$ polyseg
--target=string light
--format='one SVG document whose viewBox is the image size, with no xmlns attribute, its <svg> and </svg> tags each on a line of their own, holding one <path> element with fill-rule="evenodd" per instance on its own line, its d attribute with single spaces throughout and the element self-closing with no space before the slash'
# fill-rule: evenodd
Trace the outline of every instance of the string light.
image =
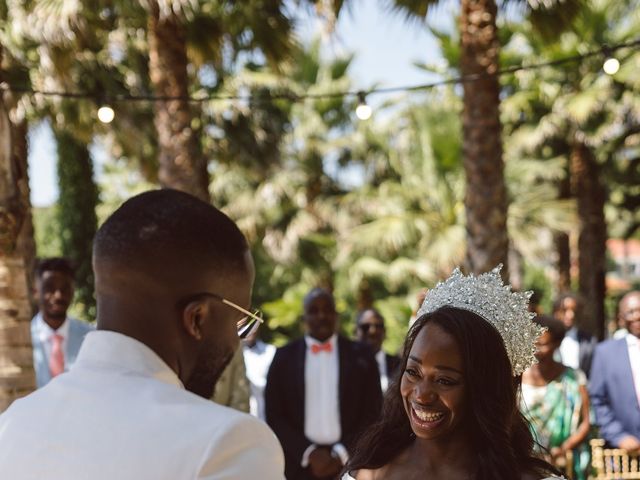
<svg viewBox="0 0 640 480">
<path fill-rule="evenodd" d="M 508 75 L 521 71 L 528 71 L 537 70 L 547 67 L 553 67 L 581 61 L 587 58 L 604 55 L 606 59 L 602 67 L 608 75 L 613 75 L 619 70 L 620 62 L 612 55 L 615 51 L 625 48 L 638 48 L 640 44 L 640 38 L 631 41 L 610 46 L 604 46 L 598 49 L 582 54 L 534 64 L 523 64 L 501 69 L 494 73 L 484 73 L 465 75 L 425 84 L 370 89 L 366 95 L 402 92 L 425 91 L 446 85 L 454 85 L 481 80 L 488 77 Z M 148 95 L 116 94 L 110 96 L 111 103 L 118 102 L 154 102 L 185 101 L 193 103 L 200 103 L 219 100 L 230 100 L 249 101 L 253 103 L 268 102 L 275 100 L 287 100 L 293 102 L 298 102 L 307 99 L 320 99 L 352 97 L 354 96 L 361 100 L 362 91 L 339 91 L 313 94 L 293 95 L 289 92 L 279 94 L 273 91 L 269 97 L 262 96 L 256 97 L 251 95 L 241 94 L 232 95 L 214 94 L 195 96 L 166 96 Z M 31 95 L 39 95 L 53 97 L 84 99 L 94 99 L 96 95 L 85 92 L 45 91 L 17 85 L 12 85 L 4 82 L 0 84 L 0 89 Z M 371 116 L 371 107 L 360 100 L 357 108 L 368 118 Z M 112 108 L 105 105 L 105 119 L 110 118 L 109 122 L 113 120 L 115 114 Z M 356 110 L 356 115 L 360 118 Z"/>
<path fill-rule="evenodd" d="M 618 59 L 614 57 L 609 57 L 604 61 L 603 65 L 603 69 L 606 74 L 610 75 L 614 75 L 618 72 L 620 67 L 620 63 Z"/>
<path fill-rule="evenodd" d="M 367 104 L 366 99 L 364 92 L 358 92 L 357 96 L 359 101 L 355 112 L 357 117 L 361 120 L 368 120 L 372 115 L 372 108 Z"/>
<path fill-rule="evenodd" d="M 613 50 L 609 47 L 605 45 L 602 49 L 602 52 L 605 58 L 603 65 L 603 69 L 606 74 L 610 75 L 614 75 L 618 72 L 620 67 L 620 63 L 618 59 L 613 56 Z"/>
<path fill-rule="evenodd" d="M 115 113 L 112 107 L 108 105 L 103 105 L 98 109 L 97 114 L 98 118 L 102 123 L 107 124 L 111 123 L 115 117 Z"/>
</svg>

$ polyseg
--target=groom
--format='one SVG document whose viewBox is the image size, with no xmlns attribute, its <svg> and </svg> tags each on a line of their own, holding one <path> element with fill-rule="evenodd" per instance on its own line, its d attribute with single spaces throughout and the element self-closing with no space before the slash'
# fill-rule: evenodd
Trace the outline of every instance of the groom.
<svg viewBox="0 0 640 480">
<path fill-rule="evenodd" d="M 93 256 L 98 310 L 97 331 L 88 333 L 71 371 L 59 375 L 37 392 L 14 402 L 0 418 L 0 478 L 9 480 L 61 479 L 122 480 L 159 479 L 184 480 L 211 479 L 282 479 L 283 464 L 282 451 L 273 433 L 260 420 L 210 401 L 217 379 L 239 345 L 237 325 L 249 305 L 254 277 L 253 262 L 245 239 L 235 224 L 219 210 L 187 194 L 172 190 L 158 190 L 141 194 L 125 202 L 101 227 L 95 237 Z"/>
</svg>

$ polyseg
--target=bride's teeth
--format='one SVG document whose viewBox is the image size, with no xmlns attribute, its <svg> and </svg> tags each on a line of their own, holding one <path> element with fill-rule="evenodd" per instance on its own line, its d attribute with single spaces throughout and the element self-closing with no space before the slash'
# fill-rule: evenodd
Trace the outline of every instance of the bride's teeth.
<svg viewBox="0 0 640 480">
<path fill-rule="evenodd" d="M 430 413 L 414 409 L 414 411 L 419 419 L 423 421 L 433 422 L 438 420 L 442 418 L 444 415 L 443 413 Z"/>
</svg>

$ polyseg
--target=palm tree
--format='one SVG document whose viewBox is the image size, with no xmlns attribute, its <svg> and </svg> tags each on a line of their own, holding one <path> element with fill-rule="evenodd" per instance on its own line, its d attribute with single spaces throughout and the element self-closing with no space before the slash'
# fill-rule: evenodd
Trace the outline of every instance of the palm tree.
<svg viewBox="0 0 640 480">
<path fill-rule="evenodd" d="M 134 25 L 146 30 L 149 56 L 148 70 L 153 94 L 160 99 L 154 102 L 155 120 L 158 142 L 158 180 L 162 185 L 187 191 L 205 200 L 209 200 L 209 177 L 207 160 L 203 154 L 200 142 L 200 107 L 187 98 L 196 91 L 195 87 L 200 86 L 200 95 L 217 90 L 233 68 L 239 52 L 261 52 L 268 61 L 275 63 L 288 54 L 291 46 L 289 19 L 283 14 L 284 2 L 277 0 L 264 1 L 250 0 L 242 2 L 214 2 L 202 0 L 152 0 L 144 3 L 145 10 L 130 2 L 116 2 L 113 13 L 122 27 Z M 204 70 L 214 79 L 213 84 L 200 82 L 198 76 Z M 146 20 L 145 25 L 138 25 L 140 17 Z"/>
<path fill-rule="evenodd" d="M 523 116 L 527 119 L 517 128 L 528 131 L 526 143 L 530 153 L 544 157 L 563 157 L 568 175 L 560 182 L 561 196 L 569 183 L 571 194 L 576 198 L 578 217 L 578 247 L 579 289 L 586 300 L 584 326 L 602 338 L 604 334 L 605 318 L 604 310 L 607 225 L 605 215 L 605 206 L 608 200 L 605 177 L 610 159 L 615 155 L 611 145 L 620 145 L 638 129 L 637 117 L 638 109 L 637 102 L 622 100 L 634 96 L 630 92 L 636 87 L 624 85 L 627 80 L 635 82 L 635 77 L 612 79 L 601 72 L 602 58 L 589 58 L 576 67 L 545 69 L 543 77 L 531 72 L 520 75 L 517 82 L 521 96 L 533 97 L 528 105 L 519 100 L 515 102 L 521 106 L 513 110 L 513 118 Z M 636 7 L 633 2 L 614 2 L 602 0 L 583 10 L 575 23 L 575 32 L 564 36 L 562 42 L 554 45 L 545 45 L 531 37 L 527 29 L 519 33 L 519 49 L 527 38 L 528 52 L 541 59 L 550 60 L 575 55 L 586 49 L 591 50 L 607 43 L 617 43 L 633 38 L 635 30 L 624 19 L 632 19 Z"/>
<path fill-rule="evenodd" d="M 13 6 L 8 37 L 12 39 L 11 50 L 24 59 L 24 64 L 29 67 L 29 80 L 36 88 L 73 91 L 99 92 L 118 83 L 119 78 L 103 59 L 104 37 L 99 34 L 104 31 L 104 21 L 80 2 L 74 8 L 65 8 L 64 2 L 38 2 L 28 5 Z M 93 177 L 93 163 L 88 149 L 94 135 L 96 105 L 88 100 L 50 98 L 25 102 L 33 118 L 47 117 L 56 137 L 58 149 L 58 180 L 60 193 L 57 211 L 62 253 L 76 263 L 76 306 L 83 317 L 89 320 L 95 318 L 95 307 L 91 253 L 93 237 L 97 228 L 95 209 L 98 201 L 97 189 Z"/>
<path fill-rule="evenodd" d="M 12 401 L 32 391 L 35 386 L 30 334 L 30 324 L 31 308 L 25 259 L 17 247 L 18 239 L 28 211 L 24 193 L 29 191 L 25 171 L 18 170 L 21 166 L 14 157 L 13 130 L 5 100 L 1 98 L 0 104 L 0 302 L 2 313 L 0 317 L 0 411 L 5 410 Z M 3 52 L 0 47 L 0 59 Z"/>
<path fill-rule="evenodd" d="M 508 278 L 508 256 L 509 242 L 507 228 L 507 192 L 505 184 L 500 114 L 500 84 L 498 80 L 500 44 L 497 22 L 498 6 L 496 0 L 461 0 L 459 21 L 460 39 L 460 73 L 470 80 L 463 83 L 463 110 L 462 114 L 463 152 L 466 188 L 465 199 L 467 250 L 466 260 L 468 269 L 476 273 L 488 271 L 500 262 L 504 265 L 502 272 L 503 278 Z M 546 36 L 556 35 L 570 23 L 583 2 L 578 0 L 543 2 L 520 0 L 503 3 L 518 8 L 528 15 L 533 24 Z M 408 19 L 424 19 L 439 0 L 386 0 L 385 4 L 391 8 L 406 15 Z M 345 2 L 330 2 L 338 13 Z"/>
</svg>

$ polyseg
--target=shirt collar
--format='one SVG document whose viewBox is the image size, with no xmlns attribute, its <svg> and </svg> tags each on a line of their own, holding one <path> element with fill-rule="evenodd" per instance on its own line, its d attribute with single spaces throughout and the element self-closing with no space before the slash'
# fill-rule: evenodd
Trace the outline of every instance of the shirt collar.
<svg viewBox="0 0 640 480">
<path fill-rule="evenodd" d="M 307 335 L 304 336 L 305 341 L 307 349 L 308 349 L 313 345 L 323 345 L 329 343 L 330 343 L 333 349 L 337 348 L 336 347 L 337 339 L 337 334 L 334 334 L 326 340 L 327 341 L 322 342 L 311 337 Z"/>
<path fill-rule="evenodd" d="M 573 339 L 576 340 L 578 339 L 578 330 L 576 326 L 574 326 L 569 329 L 566 332 L 565 336 Z"/>
<path fill-rule="evenodd" d="M 385 352 L 381 349 L 375 354 L 375 357 L 378 363 L 380 363 L 386 360 L 386 356 Z"/>
<path fill-rule="evenodd" d="M 87 366 L 91 368 L 106 368 L 153 378 L 162 382 L 184 389 L 183 385 L 175 372 L 148 346 L 133 338 L 113 331 L 100 330 L 88 333 L 84 339 L 75 364 L 72 368 Z"/>
<path fill-rule="evenodd" d="M 69 317 L 66 317 L 64 321 L 60 327 L 56 330 L 52 329 L 45 321 L 41 312 L 36 313 L 36 327 L 38 334 L 39 338 L 43 341 L 48 341 L 52 338 L 55 333 L 61 336 L 65 339 L 67 339 L 69 335 L 70 324 Z"/>
<path fill-rule="evenodd" d="M 630 333 L 628 333 L 625 337 L 628 347 L 635 347 L 637 348 L 640 344 L 640 340 L 635 336 Z"/>
<path fill-rule="evenodd" d="M 260 340 L 256 340 L 256 342 L 251 346 L 245 345 L 243 346 L 245 351 L 248 350 L 258 354 L 261 354 L 265 352 L 266 348 L 266 344 Z"/>
</svg>

